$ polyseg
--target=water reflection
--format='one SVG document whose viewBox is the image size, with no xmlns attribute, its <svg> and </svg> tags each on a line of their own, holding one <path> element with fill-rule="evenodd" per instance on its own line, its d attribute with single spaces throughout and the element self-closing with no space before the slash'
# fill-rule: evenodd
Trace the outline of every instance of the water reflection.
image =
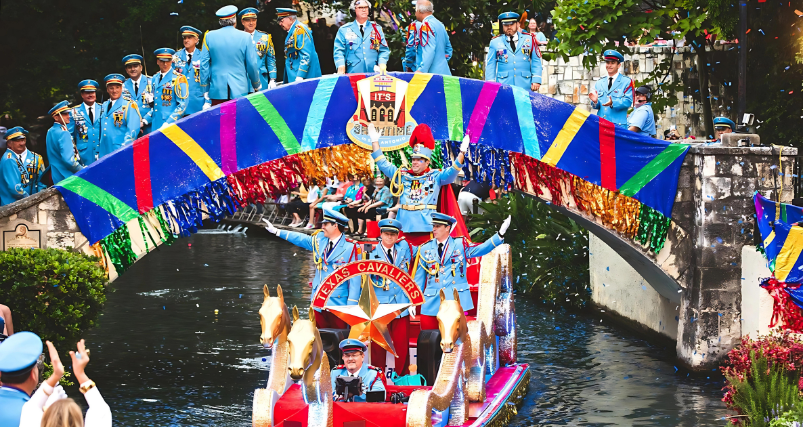
<svg viewBox="0 0 803 427">
<path fill-rule="evenodd" d="M 219 235 L 198 235 L 179 241 L 143 259 L 113 285 L 116 291 L 110 294 L 99 326 L 86 336 L 92 351 L 91 376 L 114 411 L 115 425 L 250 426 L 253 389 L 265 385 L 268 369 L 267 351 L 261 347 L 258 311 L 262 301 L 262 284 L 267 283 L 272 290 L 281 283 L 287 305 L 308 306 L 313 265 L 310 253 L 274 238 Z M 530 303 L 517 306 L 520 329 L 519 358 L 533 365 L 532 387 L 513 425 L 723 425 L 724 409 L 720 401 L 719 382 L 675 374 L 671 358 L 661 356 L 675 351 L 650 345 L 637 337 L 586 316 L 551 313 Z"/>
</svg>

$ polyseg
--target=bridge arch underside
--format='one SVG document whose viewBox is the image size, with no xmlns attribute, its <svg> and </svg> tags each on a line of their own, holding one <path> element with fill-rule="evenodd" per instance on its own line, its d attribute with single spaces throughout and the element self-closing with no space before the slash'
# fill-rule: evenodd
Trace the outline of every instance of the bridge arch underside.
<svg viewBox="0 0 803 427">
<path fill-rule="evenodd" d="M 351 140 L 364 138 L 365 123 L 354 125 L 371 106 L 373 89 L 365 81 L 387 83 L 387 75 L 374 81 L 374 75 L 334 75 L 286 85 L 233 100 L 193 115 L 134 141 L 56 185 L 83 236 L 109 258 L 110 270 L 121 272 L 146 253 L 178 236 L 195 232 L 205 216 L 217 220 L 243 206 L 285 194 L 297 183 L 323 182 L 329 177 L 372 176 L 374 164 L 369 152 Z M 381 90 L 396 90 L 396 114 L 405 127 L 393 131 L 395 147 L 406 146 L 397 140 L 412 123 L 427 124 L 438 142 L 432 158 L 434 167 L 451 168 L 464 134 L 470 135 L 471 143 L 464 171 L 467 179 L 481 180 L 543 197 L 558 207 L 565 205 L 589 219 L 582 224 L 614 245 L 617 239 L 631 244 L 628 254 L 639 271 L 643 271 L 655 288 L 677 300 L 677 286 L 646 271 L 658 254 L 673 231 L 670 218 L 675 198 L 679 171 L 689 146 L 648 138 L 618 127 L 582 109 L 539 94 L 498 83 L 429 74 L 391 73 L 395 86 Z M 389 161 L 403 165 L 404 149 L 385 152 Z"/>
</svg>

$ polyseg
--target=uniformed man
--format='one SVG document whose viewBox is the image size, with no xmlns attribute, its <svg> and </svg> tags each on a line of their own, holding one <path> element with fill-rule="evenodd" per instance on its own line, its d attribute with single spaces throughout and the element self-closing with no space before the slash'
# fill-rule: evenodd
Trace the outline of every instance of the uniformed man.
<svg viewBox="0 0 803 427">
<path fill-rule="evenodd" d="M 152 124 L 152 130 L 162 130 L 182 117 L 187 104 L 188 92 L 188 83 L 185 76 L 175 71 L 172 67 L 173 58 L 175 51 L 169 48 L 161 48 L 154 51 L 160 72 L 152 77 L 154 86 L 155 100 L 153 108 L 143 118 L 143 123 Z"/>
<path fill-rule="evenodd" d="M 430 129 L 426 124 L 420 124 L 414 129 L 409 142 L 413 150 L 412 154 L 411 169 L 399 169 L 386 159 L 379 145 L 379 133 L 373 124 L 369 124 L 369 135 L 372 139 L 373 157 L 377 166 L 383 174 L 391 178 L 390 190 L 395 195 L 399 195 L 400 208 L 396 217 L 403 225 L 405 234 L 416 233 L 430 233 L 432 229 L 431 213 L 437 209 L 437 202 L 441 187 L 450 184 L 455 180 L 463 166 L 464 154 L 469 144 L 469 137 L 465 137 L 460 147 L 460 152 L 452 166 L 443 170 L 433 170 L 429 168 L 430 161 L 435 142 Z"/>
<path fill-rule="evenodd" d="M 251 92 L 261 90 L 258 57 L 250 36 L 235 27 L 237 7 L 229 5 L 220 9 L 216 12 L 221 28 L 213 31 L 209 31 L 204 38 L 203 47 L 208 53 L 201 65 L 201 80 L 205 93 L 208 87 L 208 96 L 211 100 L 211 105 L 216 105 L 228 100 L 245 96 Z"/>
<path fill-rule="evenodd" d="M 42 156 L 26 149 L 28 131 L 18 125 L 7 132 L 7 150 L 0 160 L 0 175 L 2 179 L 0 183 L 0 206 L 9 204 L 45 189 L 47 187 L 40 181 L 45 169 Z"/>
<path fill-rule="evenodd" d="M 407 29 L 406 38 L 405 54 L 402 63 L 403 71 L 408 72 L 414 72 L 417 68 L 416 50 L 419 42 L 418 37 L 418 27 L 420 23 L 416 20 L 411 22 Z"/>
<path fill-rule="evenodd" d="M 412 266 L 413 256 L 416 252 L 417 248 L 404 239 L 399 237 L 402 229 L 402 223 L 395 219 L 382 219 L 378 224 L 380 231 L 380 241 L 369 255 L 369 259 L 382 261 L 392 264 L 409 273 Z M 403 312 L 387 325 L 397 354 L 395 362 L 395 371 L 401 375 L 406 375 L 408 371 L 408 349 L 409 345 L 408 332 L 410 317 L 416 315 L 416 307 L 414 306 Z M 400 304 L 409 303 L 409 299 L 399 285 L 387 279 L 377 276 L 372 276 L 372 282 L 378 302 L 384 304 Z M 385 372 L 386 360 L 386 351 L 379 345 L 371 347 L 371 361 Z"/>
<path fill-rule="evenodd" d="M 519 14 L 514 12 L 506 12 L 499 15 L 499 22 L 503 32 L 491 40 L 485 62 L 485 80 L 497 82 L 519 87 L 529 91 L 538 91 L 542 80 L 542 70 L 541 55 L 535 35 L 522 32 L 519 27 Z"/>
<path fill-rule="evenodd" d="M 598 109 L 598 116 L 607 120 L 621 127 L 627 128 L 627 112 L 634 100 L 634 86 L 631 79 L 619 73 L 620 66 L 624 59 L 623 55 L 614 50 L 607 50 L 603 53 L 607 75 L 595 83 L 595 90 L 588 94 L 592 108 Z"/>
<path fill-rule="evenodd" d="M 418 248 L 415 260 L 413 276 L 418 286 L 423 290 L 425 302 L 421 307 L 421 313 L 419 317 L 421 324 L 421 329 L 438 329 L 438 323 L 436 316 L 440 306 L 439 291 L 444 289 L 447 299 L 452 299 L 453 289 L 458 291 L 462 308 L 467 311 L 474 307 L 466 277 L 469 259 L 482 256 L 490 252 L 497 246 L 503 243 L 503 236 L 510 224 L 511 217 L 506 218 L 500 227 L 499 232 L 482 244 L 472 245 L 465 237 L 456 238 L 450 237 L 451 227 L 457 221 L 453 217 L 437 212 L 432 212 L 432 230 L 433 238 Z"/>
<path fill-rule="evenodd" d="M 453 50 L 448 34 L 443 24 L 433 16 L 434 9 L 431 0 L 417 0 L 416 5 L 416 17 L 418 21 L 417 28 L 415 72 L 449 75 L 452 75 L 448 63 L 451 58 Z"/>
<path fill-rule="evenodd" d="M 351 73 L 368 73 L 376 71 L 385 72 L 390 50 L 380 25 L 368 19 L 371 7 L 371 3 L 367 0 L 353 0 L 350 9 L 356 20 L 341 26 L 338 30 L 334 45 L 334 59 L 338 74 Z"/>
<path fill-rule="evenodd" d="M 204 89 L 201 84 L 200 73 L 201 63 L 205 55 L 209 54 L 205 50 L 197 48 L 201 35 L 201 31 L 191 26 L 184 26 L 179 29 L 181 30 L 184 48 L 178 51 L 173 57 L 173 67 L 178 73 L 182 74 L 187 78 L 189 90 L 186 107 L 184 111 L 185 116 L 193 114 L 202 110 L 205 102 Z"/>
<path fill-rule="evenodd" d="M 61 101 L 49 110 L 49 114 L 54 118 L 54 125 L 48 130 L 46 140 L 48 158 L 50 165 L 53 183 L 56 184 L 77 172 L 84 167 L 80 160 L 80 156 L 74 141 L 68 129 L 67 124 L 70 123 L 70 109 L 68 101 Z"/>
<path fill-rule="evenodd" d="M 337 378 L 341 376 L 360 377 L 362 385 L 362 394 L 353 397 L 353 402 L 365 402 L 367 391 L 385 391 L 385 387 L 383 379 L 384 376 L 381 369 L 364 363 L 364 354 L 368 347 L 363 343 L 356 339 L 344 339 L 339 345 L 343 355 L 344 364 L 335 366 L 331 372 L 332 389 L 335 393 L 337 384 Z M 336 400 L 342 400 L 343 396 L 335 395 Z"/>
<path fill-rule="evenodd" d="M 311 298 L 313 298 L 321 284 L 333 271 L 350 262 L 359 260 L 358 245 L 354 242 L 346 238 L 343 232 L 348 226 L 348 218 L 338 212 L 328 209 L 324 209 L 322 224 L 322 230 L 316 232 L 310 236 L 303 233 L 281 230 L 276 229 L 271 223 L 264 219 L 268 231 L 295 245 L 313 252 L 313 258 L 316 268 L 316 272 L 312 282 L 312 293 Z M 357 304 L 361 291 L 361 277 L 355 277 L 333 291 L 326 305 L 342 306 Z M 327 328 L 344 329 L 348 328 L 347 324 L 330 312 L 321 312 L 316 309 L 315 317 L 316 325 L 320 328 Z"/>
<path fill-rule="evenodd" d="M 735 123 L 731 120 L 725 117 L 717 117 L 713 119 L 716 136 L 716 140 L 721 140 L 724 134 L 732 133 L 736 127 Z"/>
<path fill-rule="evenodd" d="M 275 81 L 277 74 L 275 52 L 274 46 L 271 35 L 262 31 L 256 29 L 257 23 L 257 17 L 258 9 L 249 6 L 238 13 L 245 32 L 251 36 L 252 44 L 256 50 L 258 58 L 260 78 L 261 85 L 263 89 L 272 89 L 276 87 Z"/>
<path fill-rule="evenodd" d="M 297 20 L 297 10 L 290 8 L 277 8 L 277 19 L 279 24 L 288 34 L 285 41 L 285 60 L 284 83 L 301 81 L 305 79 L 316 78 L 322 76 L 319 60 L 310 30 L 306 25 Z"/>
<path fill-rule="evenodd" d="M 44 366 L 43 347 L 41 339 L 35 334 L 30 332 L 19 332 L 12 335 L 0 344 L 0 377 L 2 381 L 0 388 L 0 426 L 19 426 L 23 405 L 28 401 L 36 389 Z M 41 386 L 44 393 L 50 394 L 60 378 L 59 371 L 63 374 L 63 367 L 59 362 L 53 375 Z"/>
<path fill-rule="evenodd" d="M 153 108 L 154 100 L 153 83 L 151 77 L 142 74 L 143 66 L 143 57 L 137 54 L 131 54 L 123 57 L 123 62 L 126 72 L 129 77 L 125 82 L 123 86 L 123 97 L 135 101 L 138 105 L 139 114 L 144 117 Z M 141 126 L 143 134 L 149 134 L 152 127 L 142 122 Z"/>
<path fill-rule="evenodd" d="M 114 73 L 106 76 L 104 80 L 109 99 L 105 101 L 101 108 L 101 135 L 99 157 L 100 158 L 124 146 L 132 144 L 138 135 L 141 118 L 137 102 L 123 97 L 123 78 L 121 74 Z"/>
<path fill-rule="evenodd" d="M 99 147 L 101 125 L 100 116 L 100 105 L 96 103 L 97 96 L 97 92 L 99 86 L 97 82 L 91 79 L 87 79 L 80 82 L 78 86 L 83 103 L 71 109 L 72 136 L 76 143 L 82 163 L 88 166 L 96 160 Z"/>
<path fill-rule="evenodd" d="M 653 110 L 651 104 L 651 90 L 649 86 L 641 86 L 636 89 L 635 100 L 635 108 L 628 118 L 627 122 L 629 130 L 636 132 L 640 134 L 654 138 L 656 137 L 656 127 Z"/>
</svg>

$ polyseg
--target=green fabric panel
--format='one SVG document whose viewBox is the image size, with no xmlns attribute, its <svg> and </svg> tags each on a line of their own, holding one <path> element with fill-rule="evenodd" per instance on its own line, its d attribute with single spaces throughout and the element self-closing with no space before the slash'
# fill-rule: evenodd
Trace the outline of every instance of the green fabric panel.
<svg viewBox="0 0 803 427">
<path fill-rule="evenodd" d="M 79 177 L 74 175 L 62 181 L 58 185 L 77 194 L 102 208 L 125 223 L 140 216 L 137 212 L 114 196 L 97 186 Z"/>
<path fill-rule="evenodd" d="M 462 114 L 463 110 L 461 92 L 459 78 L 447 76 L 443 76 L 444 92 L 447 111 L 447 120 L 449 132 L 449 139 L 455 141 L 462 141 L 464 135 L 463 120 Z"/>
<path fill-rule="evenodd" d="M 653 159 L 636 174 L 631 178 L 619 189 L 621 194 L 632 197 L 666 168 L 670 165 L 680 156 L 685 153 L 689 145 L 685 144 L 669 144 L 662 152 Z"/>
<path fill-rule="evenodd" d="M 264 94 L 258 92 L 247 96 L 249 101 L 272 129 L 289 155 L 300 153 L 302 151 L 300 144 L 285 121 Z"/>
</svg>

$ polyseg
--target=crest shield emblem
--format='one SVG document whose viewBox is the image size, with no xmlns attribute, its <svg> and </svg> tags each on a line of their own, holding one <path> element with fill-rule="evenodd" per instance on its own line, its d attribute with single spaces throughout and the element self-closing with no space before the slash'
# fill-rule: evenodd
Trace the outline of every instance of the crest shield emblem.
<svg viewBox="0 0 803 427">
<path fill-rule="evenodd" d="M 390 151 L 408 145 L 410 137 L 417 124 L 410 115 L 406 105 L 407 82 L 385 74 L 378 74 L 361 80 L 356 83 L 358 95 L 358 107 L 356 111 L 348 122 L 346 132 L 351 141 L 360 146 L 370 150 L 372 146 L 368 132 L 368 124 L 373 123 L 381 135 L 379 142 L 382 151 Z"/>
</svg>

